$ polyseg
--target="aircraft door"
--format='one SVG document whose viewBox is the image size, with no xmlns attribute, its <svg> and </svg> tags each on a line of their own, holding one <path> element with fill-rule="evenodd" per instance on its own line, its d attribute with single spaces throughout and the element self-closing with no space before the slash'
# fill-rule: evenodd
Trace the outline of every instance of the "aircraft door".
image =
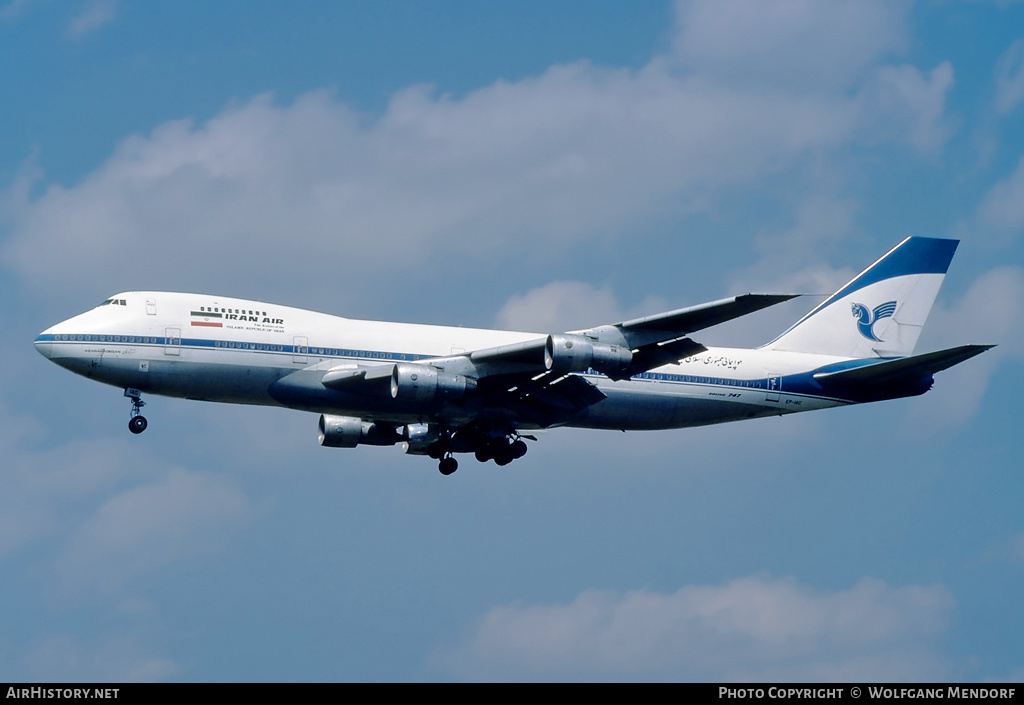
<svg viewBox="0 0 1024 705">
<path fill-rule="evenodd" d="M 308 364 L 308 353 L 309 349 L 307 336 L 294 336 L 293 341 L 293 362 L 300 364 Z"/>
<path fill-rule="evenodd" d="M 156 307 L 156 302 L 155 298 L 147 298 L 145 302 L 146 306 L 146 311 L 147 315 L 156 315 L 157 312 Z"/>
<path fill-rule="evenodd" d="M 181 333 L 180 328 L 172 327 L 165 328 L 165 355 L 172 356 L 179 356 L 181 347 Z"/>
<path fill-rule="evenodd" d="M 772 402 L 776 402 L 780 400 L 781 384 L 781 376 L 772 373 L 768 373 L 766 391 L 766 401 Z"/>
</svg>

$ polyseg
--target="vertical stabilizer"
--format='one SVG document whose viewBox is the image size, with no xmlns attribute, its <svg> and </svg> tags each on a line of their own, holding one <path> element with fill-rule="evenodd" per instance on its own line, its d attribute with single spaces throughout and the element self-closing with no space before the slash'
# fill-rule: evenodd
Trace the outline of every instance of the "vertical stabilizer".
<svg viewBox="0 0 1024 705">
<path fill-rule="evenodd" d="M 764 348 L 775 350 L 827 354 L 855 358 L 908 356 L 912 353 L 958 244 L 957 240 L 917 237 L 908 237 Z"/>
</svg>

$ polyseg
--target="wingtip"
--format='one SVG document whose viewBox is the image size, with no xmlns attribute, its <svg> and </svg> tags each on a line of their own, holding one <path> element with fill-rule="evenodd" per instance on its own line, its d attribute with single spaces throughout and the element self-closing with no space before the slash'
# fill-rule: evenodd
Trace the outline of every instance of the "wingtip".
<svg viewBox="0 0 1024 705">
<path fill-rule="evenodd" d="M 808 296 L 808 294 L 796 293 L 779 294 L 775 293 L 748 293 L 735 297 L 738 300 L 758 300 L 770 305 L 780 303 L 804 296 Z"/>
<path fill-rule="evenodd" d="M 786 300 L 806 295 L 802 293 L 775 293 L 755 292 L 751 292 L 736 298 L 744 298 L 748 297 L 761 298 L 778 298 L 782 300 Z"/>
</svg>

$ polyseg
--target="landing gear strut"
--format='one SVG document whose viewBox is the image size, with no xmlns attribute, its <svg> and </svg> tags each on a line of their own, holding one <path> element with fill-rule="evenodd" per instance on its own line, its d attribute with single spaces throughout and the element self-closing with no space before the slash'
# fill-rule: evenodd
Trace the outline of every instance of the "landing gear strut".
<svg viewBox="0 0 1024 705">
<path fill-rule="evenodd" d="M 451 451 L 451 434 L 447 432 L 442 434 L 441 438 L 430 445 L 427 450 L 429 457 L 439 460 L 439 471 L 444 475 L 449 475 L 455 472 L 459 466 Z"/>
<path fill-rule="evenodd" d="M 128 388 L 124 392 L 124 396 L 130 398 L 132 402 L 132 409 L 128 426 L 132 434 L 139 434 L 146 430 L 148 423 L 147 419 L 141 415 L 141 408 L 146 404 L 141 398 L 141 393 L 138 389 Z"/>
</svg>

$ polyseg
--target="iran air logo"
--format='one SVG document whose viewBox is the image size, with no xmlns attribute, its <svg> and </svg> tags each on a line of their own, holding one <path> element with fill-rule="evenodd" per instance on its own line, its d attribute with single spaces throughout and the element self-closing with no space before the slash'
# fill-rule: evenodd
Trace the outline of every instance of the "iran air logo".
<svg viewBox="0 0 1024 705">
<path fill-rule="evenodd" d="M 873 341 L 881 342 L 881 339 L 876 336 L 873 332 L 873 326 L 881 319 L 893 316 L 897 306 L 897 301 L 890 301 L 877 306 L 870 312 L 865 304 L 855 303 L 851 305 L 852 314 L 857 320 L 857 327 L 862 336 Z"/>
</svg>

